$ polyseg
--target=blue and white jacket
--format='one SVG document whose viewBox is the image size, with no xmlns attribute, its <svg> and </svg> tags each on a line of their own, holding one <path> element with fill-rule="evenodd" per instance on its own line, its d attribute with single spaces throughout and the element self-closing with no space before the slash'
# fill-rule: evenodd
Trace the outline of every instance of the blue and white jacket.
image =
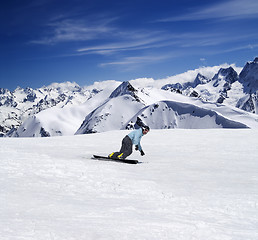
<svg viewBox="0 0 258 240">
<path fill-rule="evenodd" d="M 138 148 L 140 152 L 142 149 L 140 143 L 141 139 L 143 135 L 142 128 L 138 128 L 140 129 L 137 129 L 128 134 L 129 138 L 131 139 L 133 144 L 136 145 L 138 145 Z"/>
</svg>

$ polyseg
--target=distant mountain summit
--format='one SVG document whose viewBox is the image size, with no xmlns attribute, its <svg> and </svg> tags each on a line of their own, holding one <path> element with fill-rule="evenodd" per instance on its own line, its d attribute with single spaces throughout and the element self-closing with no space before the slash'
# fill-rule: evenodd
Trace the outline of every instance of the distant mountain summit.
<svg viewBox="0 0 258 240">
<path fill-rule="evenodd" d="M 127 81 L 124 82 L 120 85 L 111 93 L 110 98 L 114 98 L 120 96 L 127 95 L 125 94 L 130 95 L 134 97 L 136 96 L 137 90 Z"/>
<path fill-rule="evenodd" d="M 236 71 L 231 67 L 227 68 L 221 68 L 217 74 L 213 77 L 211 81 L 213 85 L 214 88 L 218 88 L 218 97 L 216 101 L 218 103 L 223 103 L 226 98 L 228 98 L 228 91 L 230 91 L 232 87 L 232 84 L 238 80 L 238 75 Z"/>
<path fill-rule="evenodd" d="M 215 81 L 214 86 L 216 87 L 220 81 L 224 80 L 226 83 L 231 84 L 238 80 L 238 75 L 236 71 L 231 67 L 227 68 L 221 68 L 217 74 L 215 74 L 215 75 L 212 79 L 212 81 Z"/>
<path fill-rule="evenodd" d="M 85 117 L 85 119 L 80 127 L 76 132 L 76 134 L 94 133 L 99 132 L 112 130 L 121 129 L 126 122 L 137 112 L 145 106 L 144 102 L 140 98 L 137 94 L 138 94 L 138 90 L 135 89 L 128 81 L 124 82 L 115 89 L 106 100 L 105 102 Z"/>
<path fill-rule="evenodd" d="M 201 84 L 205 84 L 209 82 L 210 80 L 210 79 L 199 73 L 198 73 L 194 81 L 193 80 L 193 84 L 189 85 L 194 88 L 198 85 Z"/>
<path fill-rule="evenodd" d="M 256 93 L 258 89 L 258 57 L 251 62 L 247 62 L 240 74 L 239 77 L 239 81 L 243 84 L 244 88 L 244 92 L 248 94 Z"/>
<path fill-rule="evenodd" d="M 257 57 L 251 62 L 247 62 L 240 74 L 239 77 L 239 81 L 243 86 L 243 91 L 245 95 L 245 96 L 240 99 L 239 100 L 236 106 L 246 111 L 258 114 L 258 57 Z"/>
</svg>

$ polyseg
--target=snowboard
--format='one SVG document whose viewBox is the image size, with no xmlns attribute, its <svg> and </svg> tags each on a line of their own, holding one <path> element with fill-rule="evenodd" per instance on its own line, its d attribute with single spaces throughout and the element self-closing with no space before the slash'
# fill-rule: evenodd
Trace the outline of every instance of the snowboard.
<svg viewBox="0 0 258 240">
<path fill-rule="evenodd" d="M 94 155 L 92 156 L 96 159 L 109 161 L 113 161 L 126 163 L 131 164 L 137 164 L 138 162 L 138 160 L 125 159 L 111 158 L 103 156 Z"/>
</svg>

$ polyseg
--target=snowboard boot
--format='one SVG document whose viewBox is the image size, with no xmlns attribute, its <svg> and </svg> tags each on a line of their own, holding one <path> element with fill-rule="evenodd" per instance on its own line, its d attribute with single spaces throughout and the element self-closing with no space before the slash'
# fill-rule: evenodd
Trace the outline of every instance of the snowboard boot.
<svg viewBox="0 0 258 240">
<path fill-rule="evenodd" d="M 114 154 L 114 152 L 110 154 L 109 153 L 108 158 L 112 158 L 112 157 Z"/>
<path fill-rule="evenodd" d="M 119 159 L 125 159 L 123 157 L 123 153 L 122 153 L 116 157 Z"/>
</svg>

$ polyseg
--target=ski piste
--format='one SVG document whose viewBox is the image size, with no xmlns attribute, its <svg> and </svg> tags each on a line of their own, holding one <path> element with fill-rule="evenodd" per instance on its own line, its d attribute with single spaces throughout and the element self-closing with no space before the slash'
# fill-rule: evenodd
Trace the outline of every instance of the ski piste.
<svg viewBox="0 0 258 240">
<path fill-rule="evenodd" d="M 109 161 L 121 162 L 131 164 L 135 164 L 139 163 L 138 160 L 124 159 L 113 158 L 102 156 L 97 155 L 93 155 L 93 158 L 96 159 L 102 160 Z"/>
</svg>

